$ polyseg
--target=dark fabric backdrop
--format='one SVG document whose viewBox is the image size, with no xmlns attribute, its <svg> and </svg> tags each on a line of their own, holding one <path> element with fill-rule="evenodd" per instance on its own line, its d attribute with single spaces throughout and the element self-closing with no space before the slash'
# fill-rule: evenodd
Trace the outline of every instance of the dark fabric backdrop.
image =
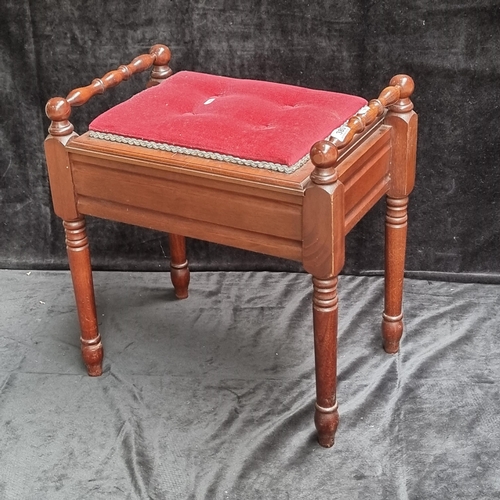
<svg viewBox="0 0 500 500">
<path fill-rule="evenodd" d="M 11 268 L 65 268 L 66 262 L 61 225 L 52 212 L 42 146 L 48 123 L 42 111 L 48 97 L 62 95 L 144 52 L 154 43 L 167 43 L 173 51 L 173 70 L 189 69 L 237 77 L 247 77 L 356 93 L 372 99 L 395 73 L 406 72 L 416 79 L 415 107 L 420 116 L 417 186 L 412 199 L 407 267 L 410 271 L 438 273 L 474 273 L 477 278 L 495 280 L 500 276 L 499 158 L 500 144 L 500 57 L 500 2 L 491 0 L 466 1 L 444 0 L 329 1 L 157 0 L 134 2 L 75 0 L 3 0 L 0 4 L 0 228 L 0 266 Z M 94 263 L 100 269 L 162 269 L 167 266 L 168 246 L 167 235 L 93 219 L 89 224 Z M 190 240 L 189 251 L 192 269 L 240 269 L 299 270 L 298 264 Z M 382 269 L 383 207 L 379 204 L 349 236 L 345 272 L 357 273 Z M 77 130 L 84 131 L 88 120 L 114 103 L 143 88 L 146 76 L 127 82 L 72 113 Z"/>
</svg>

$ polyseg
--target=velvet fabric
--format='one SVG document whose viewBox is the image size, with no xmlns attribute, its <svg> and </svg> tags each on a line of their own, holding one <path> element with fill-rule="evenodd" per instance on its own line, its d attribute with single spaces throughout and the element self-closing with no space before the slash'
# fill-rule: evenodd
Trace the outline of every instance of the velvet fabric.
<svg viewBox="0 0 500 500">
<path fill-rule="evenodd" d="M 194 72 L 183 71 L 172 76 L 161 84 L 143 91 L 99 116 L 90 123 L 89 130 L 153 142 L 226 155 L 241 159 L 272 163 L 292 167 L 305 157 L 315 142 L 324 139 L 367 103 L 365 99 L 354 96 L 262 81 L 230 78 Z"/>
<path fill-rule="evenodd" d="M 400 355 L 387 355 L 381 347 L 380 330 L 383 290 L 381 278 L 342 276 L 339 281 L 340 328 L 339 333 L 338 392 L 340 419 L 335 446 L 327 451 L 316 444 L 313 421 L 315 390 L 310 277 L 301 273 L 193 273 L 189 299 L 176 301 L 167 275 L 160 273 L 97 272 L 95 278 L 99 322 L 105 351 L 104 374 L 98 378 L 87 377 L 81 360 L 79 334 L 70 276 L 67 272 L 2 271 L 0 305 L 0 499 L 5 500 L 136 500 L 221 499 L 262 500 L 300 499 L 321 500 L 486 500 L 500 498 L 500 399 L 499 286 L 406 280 L 405 329 Z"/>
<path fill-rule="evenodd" d="M 60 268 L 67 265 L 61 223 L 52 213 L 42 146 L 48 123 L 42 110 L 49 97 L 63 95 L 147 51 L 152 44 L 161 42 L 171 46 L 173 71 L 190 70 L 241 78 L 250 78 L 354 94 L 370 99 L 377 95 L 395 73 L 409 73 L 417 83 L 413 99 L 420 120 L 416 187 L 410 201 L 407 269 L 415 273 L 460 273 L 473 279 L 493 280 L 500 275 L 499 159 L 500 143 L 500 57 L 500 7 L 497 1 L 413 0 L 348 1 L 262 0 L 253 3 L 239 0 L 155 0 L 131 3 L 66 0 L 36 2 L 27 0 L 5 0 L 0 3 L 0 215 L 0 265 L 6 267 L 33 267 Z M 168 255 L 167 235 L 89 218 L 89 231 L 94 263 L 100 269 L 158 269 L 165 265 L 164 253 Z M 383 269 L 383 204 L 379 204 L 353 231 L 347 242 L 345 272 L 352 274 Z M 191 240 L 188 248 L 193 269 L 254 269 L 301 270 L 298 264 Z M 95 116 L 143 88 L 147 75 L 137 76 L 73 111 L 72 120 L 80 134 Z"/>
</svg>

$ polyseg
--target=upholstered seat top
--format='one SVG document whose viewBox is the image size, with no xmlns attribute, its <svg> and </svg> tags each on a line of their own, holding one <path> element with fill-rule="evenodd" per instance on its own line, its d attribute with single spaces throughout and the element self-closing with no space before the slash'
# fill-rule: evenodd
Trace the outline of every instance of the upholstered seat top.
<svg viewBox="0 0 500 500">
<path fill-rule="evenodd" d="M 95 138 L 127 143 L 157 149 L 213 158 L 240 164 L 291 173 L 307 161 L 310 148 L 317 141 L 327 137 L 367 103 L 363 98 L 349 95 L 269 82 L 229 78 L 193 72 L 183 71 L 172 76 L 160 84 L 141 92 L 97 117 L 90 125 L 90 135 Z"/>
</svg>

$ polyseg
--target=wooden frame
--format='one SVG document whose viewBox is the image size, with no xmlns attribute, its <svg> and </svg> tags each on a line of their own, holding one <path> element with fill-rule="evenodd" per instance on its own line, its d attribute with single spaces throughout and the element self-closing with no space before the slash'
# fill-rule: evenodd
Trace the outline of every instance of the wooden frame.
<svg viewBox="0 0 500 500">
<path fill-rule="evenodd" d="M 156 44 L 150 52 L 72 92 L 66 98 L 56 97 L 47 102 L 46 112 L 51 121 L 45 146 L 54 210 L 64 223 L 69 261 L 80 323 L 83 360 L 90 375 L 101 375 L 103 350 L 97 324 L 89 248 L 85 227 L 85 216 L 89 215 L 165 231 L 170 234 L 171 277 L 178 299 L 188 296 L 189 273 L 185 245 L 187 236 L 299 261 L 313 277 L 313 313 L 317 393 L 315 419 L 319 443 L 326 447 L 332 446 L 339 418 L 336 399 L 337 325 L 337 277 L 344 264 L 345 236 L 382 196 L 387 195 L 385 302 L 382 326 L 384 348 L 390 353 L 397 353 L 402 332 L 402 300 L 408 197 L 414 185 L 416 152 L 417 118 L 410 100 L 414 82 L 406 75 L 396 75 L 380 95 L 349 120 L 343 136 L 317 142 L 311 149 L 310 161 L 292 174 L 284 174 L 101 140 L 75 134 L 69 119 L 72 107 L 82 105 L 95 95 L 115 86 L 135 73 L 153 67 L 149 85 L 154 85 L 171 75 L 169 48 Z"/>
</svg>

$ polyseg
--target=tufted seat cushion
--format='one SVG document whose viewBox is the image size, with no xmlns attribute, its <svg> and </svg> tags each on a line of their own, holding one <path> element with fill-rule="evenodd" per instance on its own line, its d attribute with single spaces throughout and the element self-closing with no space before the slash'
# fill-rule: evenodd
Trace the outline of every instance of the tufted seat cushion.
<svg viewBox="0 0 500 500">
<path fill-rule="evenodd" d="M 229 78 L 193 72 L 183 71 L 172 76 L 165 81 L 136 95 L 99 116 L 90 125 L 90 135 L 95 138 L 134 144 L 151 148 L 218 158 L 226 161 L 286 172 L 294 171 L 307 161 L 309 150 L 313 143 L 328 136 L 367 103 L 363 98 L 349 95 L 269 82 Z"/>
</svg>

